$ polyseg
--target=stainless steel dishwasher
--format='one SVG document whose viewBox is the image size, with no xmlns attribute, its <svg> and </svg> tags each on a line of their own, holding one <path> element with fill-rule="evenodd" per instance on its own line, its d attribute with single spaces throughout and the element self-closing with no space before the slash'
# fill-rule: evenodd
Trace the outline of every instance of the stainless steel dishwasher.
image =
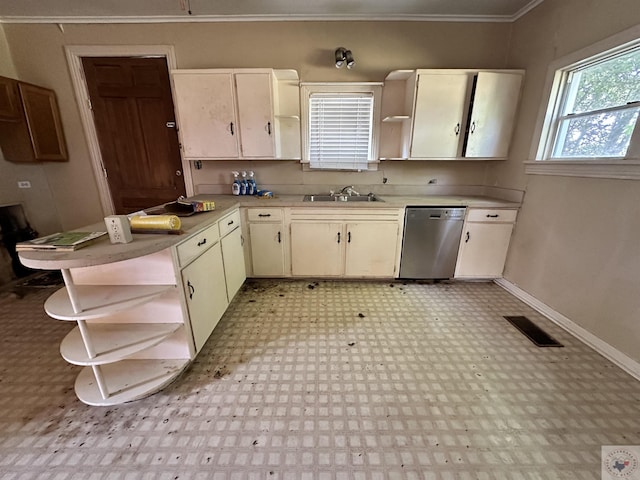
<svg viewBox="0 0 640 480">
<path fill-rule="evenodd" d="M 465 207 L 406 207 L 404 234 L 400 268 L 400 278 L 413 279 L 444 279 L 453 277 L 463 225 Z"/>
</svg>

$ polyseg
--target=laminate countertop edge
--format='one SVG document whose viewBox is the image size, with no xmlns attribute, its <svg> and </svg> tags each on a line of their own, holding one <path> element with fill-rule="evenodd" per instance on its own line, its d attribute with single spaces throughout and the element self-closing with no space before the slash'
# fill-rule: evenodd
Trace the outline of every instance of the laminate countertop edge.
<svg viewBox="0 0 640 480">
<path fill-rule="evenodd" d="M 19 252 L 20 261 L 27 267 L 38 269 L 54 270 L 86 267 L 107 264 L 146 256 L 174 246 L 186 240 L 219 220 L 240 206 L 237 198 L 221 198 L 215 196 L 216 210 L 209 212 L 199 213 L 189 217 L 181 217 L 182 229 L 181 234 L 159 234 L 155 233 L 141 234 L 133 234 L 133 241 L 126 244 L 111 244 L 108 235 L 88 246 L 69 252 L 47 251 L 25 251 Z M 76 229 L 80 231 L 106 231 L 104 221 Z"/>
</svg>

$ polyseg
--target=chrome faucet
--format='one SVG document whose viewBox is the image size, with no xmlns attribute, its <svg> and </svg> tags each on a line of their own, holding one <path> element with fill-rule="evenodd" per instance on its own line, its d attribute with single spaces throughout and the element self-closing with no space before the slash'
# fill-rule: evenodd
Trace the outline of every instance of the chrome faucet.
<svg viewBox="0 0 640 480">
<path fill-rule="evenodd" d="M 342 195 L 346 195 L 350 196 L 354 195 L 358 196 L 360 195 L 354 188 L 354 186 L 345 186 L 345 187 L 341 189 L 340 194 Z"/>
</svg>

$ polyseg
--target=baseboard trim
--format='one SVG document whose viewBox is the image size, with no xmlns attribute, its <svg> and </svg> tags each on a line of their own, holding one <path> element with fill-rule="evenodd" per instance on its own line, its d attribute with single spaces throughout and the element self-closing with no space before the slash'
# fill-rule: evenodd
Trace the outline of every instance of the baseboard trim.
<svg viewBox="0 0 640 480">
<path fill-rule="evenodd" d="M 575 337 L 615 364 L 638 380 L 640 380 L 640 363 L 629 357 L 612 346 L 578 325 L 574 322 L 507 280 L 501 278 L 494 280 L 494 282 L 537 311 Z"/>
</svg>

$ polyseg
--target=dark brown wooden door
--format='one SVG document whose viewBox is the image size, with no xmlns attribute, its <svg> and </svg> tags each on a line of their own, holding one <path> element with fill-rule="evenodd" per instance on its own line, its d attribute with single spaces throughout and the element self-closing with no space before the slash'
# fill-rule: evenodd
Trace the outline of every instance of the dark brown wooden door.
<svg viewBox="0 0 640 480">
<path fill-rule="evenodd" d="M 93 111 L 94 119 L 110 191 L 117 214 L 125 214 L 174 200 L 185 192 L 168 70 L 165 58 L 109 58 L 87 57 L 82 60 Z"/>
</svg>

